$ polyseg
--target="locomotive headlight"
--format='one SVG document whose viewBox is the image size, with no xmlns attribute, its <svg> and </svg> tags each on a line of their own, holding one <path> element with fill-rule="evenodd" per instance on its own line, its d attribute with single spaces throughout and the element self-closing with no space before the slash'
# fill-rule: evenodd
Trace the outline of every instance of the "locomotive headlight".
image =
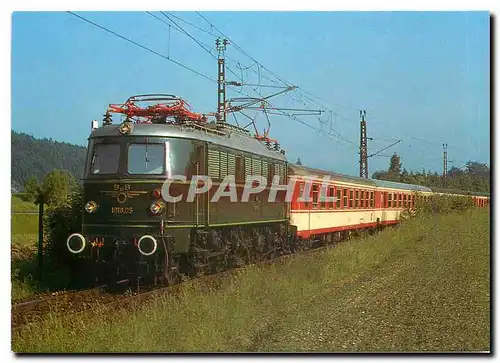
<svg viewBox="0 0 500 363">
<path fill-rule="evenodd" d="M 131 132 L 132 128 L 132 123 L 130 121 L 126 121 L 122 123 L 119 128 L 119 132 L 122 134 L 129 134 Z"/>
<path fill-rule="evenodd" d="M 90 214 L 94 213 L 97 210 L 98 206 L 96 202 L 94 201 L 90 201 L 85 204 L 85 210 Z"/>
<path fill-rule="evenodd" d="M 150 210 L 153 215 L 157 215 L 164 211 L 165 206 L 164 203 L 157 201 L 155 202 L 153 202 L 150 207 Z"/>
</svg>

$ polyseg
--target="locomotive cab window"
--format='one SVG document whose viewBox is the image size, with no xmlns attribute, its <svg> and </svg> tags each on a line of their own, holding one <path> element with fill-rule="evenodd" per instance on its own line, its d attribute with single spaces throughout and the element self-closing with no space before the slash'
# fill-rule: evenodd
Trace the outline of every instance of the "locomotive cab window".
<svg viewBox="0 0 500 363">
<path fill-rule="evenodd" d="M 113 174 L 118 172 L 119 159 L 120 155 L 120 144 L 96 144 L 94 148 L 94 152 L 92 157 L 91 166 L 91 174 Z"/>
<path fill-rule="evenodd" d="M 151 174 L 160 175 L 164 173 L 165 169 L 165 144 L 130 144 L 128 148 L 128 157 L 127 170 L 129 174 Z"/>
</svg>

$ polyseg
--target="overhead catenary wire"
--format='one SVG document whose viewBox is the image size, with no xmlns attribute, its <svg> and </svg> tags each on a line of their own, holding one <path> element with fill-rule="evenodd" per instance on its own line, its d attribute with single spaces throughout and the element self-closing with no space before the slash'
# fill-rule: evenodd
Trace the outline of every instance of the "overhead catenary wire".
<svg viewBox="0 0 500 363">
<path fill-rule="evenodd" d="M 210 25 L 214 29 L 220 34 L 229 40 L 234 47 L 249 58 L 260 65 L 264 69 L 274 76 L 286 85 L 290 86 L 294 84 L 286 80 L 282 77 L 273 72 L 246 52 L 225 34 L 219 29 L 215 26 L 204 16 L 200 12 L 196 11 L 196 13 Z M 301 91 L 310 95 L 311 96 L 324 101 L 330 104 L 352 110 L 358 110 L 361 108 L 356 108 L 345 106 L 346 105 L 335 104 L 330 101 L 325 100 L 301 88 Z"/>
<path fill-rule="evenodd" d="M 223 36 L 228 39 L 235 48 L 248 57 L 256 64 L 258 65 L 258 71 L 259 79 L 261 76 L 260 68 L 264 69 L 282 82 L 290 89 L 292 83 L 285 80 L 281 77 L 270 70 L 248 54 L 225 34 L 216 27 L 202 15 L 198 11 L 197 14 L 205 20 L 209 25 Z M 206 50 L 209 54 L 213 56 L 212 52 L 208 49 L 199 41 L 192 36 L 171 18 L 163 12 L 160 12 L 169 20 L 199 45 Z M 329 135 L 333 132 L 340 139 L 351 144 L 355 145 L 355 143 L 349 140 L 333 129 L 330 119 L 330 134 L 321 129 L 312 128 L 324 134 Z M 286 116 L 302 123 L 307 124 L 304 121 L 296 119 L 296 115 L 287 113 L 282 114 Z M 265 87 L 266 85 L 245 84 L 243 81 L 241 85 L 246 85 L 258 87 Z M 239 77 L 236 73 L 226 66 L 229 71 L 237 77 Z M 348 119 L 337 113 L 334 114 L 339 117 L 348 120 Z M 254 88 L 253 90 L 262 97 L 265 97 Z M 281 86 L 274 86 L 274 88 L 285 88 Z M 318 118 L 320 125 L 324 123 Z M 176 16 L 176 18 L 181 19 L 181 18 Z M 310 97 L 305 96 L 305 97 L 310 99 Z M 293 89 L 298 88 L 294 86 Z M 267 87 L 273 87 L 272 85 Z M 238 92 L 244 94 L 243 92 Z M 149 12 L 150 15 L 153 15 Z"/>
<path fill-rule="evenodd" d="M 168 14 L 182 22 L 195 28 L 203 32 L 212 36 L 212 37 L 216 38 L 219 36 L 198 26 L 176 15 L 171 12 L 168 12 Z"/>
<path fill-rule="evenodd" d="M 170 56 L 162 54 L 148 47 L 143 45 L 120 34 L 101 25 L 86 18 L 71 11 L 66 12 L 88 23 L 122 39 L 140 48 L 160 57 L 173 63 L 202 77 L 205 79 L 217 84 L 217 81 L 204 74 L 189 67 L 171 58 Z"/>
<path fill-rule="evenodd" d="M 170 27 L 171 23 L 174 27 L 174 29 L 178 31 L 187 36 L 208 53 L 208 54 L 217 61 L 218 57 L 212 53 L 212 50 L 209 45 L 206 44 L 197 39 L 193 36 L 168 15 L 162 11 L 160 12 L 170 23 L 151 12 L 147 11 L 146 13 Z M 240 82 L 236 82 L 232 81 L 230 85 L 241 86 L 254 86 L 253 84 L 249 84 L 245 83 L 242 77 L 241 77 L 228 66 L 226 64 L 226 69 L 239 79 L 242 81 Z M 260 85 L 261 87 L 278 88 L 278 86 L 266 85 Z M 235 92 L 249 96 L 248 94 L 239 90 L 235 89 Z"/>
</svg>

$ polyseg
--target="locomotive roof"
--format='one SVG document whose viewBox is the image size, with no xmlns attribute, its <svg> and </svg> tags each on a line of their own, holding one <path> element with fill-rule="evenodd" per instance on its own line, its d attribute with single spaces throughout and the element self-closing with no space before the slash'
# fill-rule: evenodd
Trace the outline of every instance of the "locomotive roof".
<svg viewBox="0 0 500 363">
<path fill-rule="evenodd" d="M 213 144 L 275 159 L 285 162 L 286 158 L 281 152 L 277 151 L 271 150 L 259 141 L 254 138 L 248 133 L 243 132 L 242 129 L 229 125 L 221 129 L 216 129 L 216 124 L 206 124 L 207 128 L 194 127 L 186 125 L 166 124 L 145 124 L 135 123 L 131 131 L 127 136 L 123 135 L 119 132 L 119 128 L 120 124 L 113 124 L 100 127 L 94 130 L 89 137 L 89 139 L 108 137 L 145 136 L 158 137 L 167 137 L 188 139 L 205 141 Z M 217 133 L 210 130 L 211 129 L 217 131 Z"/>
<path fill-rule="evenodd" d="M 320 177 L 327 175 L 331 176 L 332 179 L 349 183 L 364 185 L 374 187 L 376 186 L 372 179 L 369 179 L 351 176 L 318 169 L 306 167 L 301 165 L 289 164 L 289 166 L 293 174 L 294 175 L 307 176 L 312 175 Z"/>
<path fill-rule="evenodd" d="M 433 190 L 428 187 L 418 185 L 402 183 L 389 181 L 374 179 L 372 179 L 378 187 L 383 187 L 396 189 L 407 190 L 426 192 L 433 192 L 431 191 Z"/>
</svg>

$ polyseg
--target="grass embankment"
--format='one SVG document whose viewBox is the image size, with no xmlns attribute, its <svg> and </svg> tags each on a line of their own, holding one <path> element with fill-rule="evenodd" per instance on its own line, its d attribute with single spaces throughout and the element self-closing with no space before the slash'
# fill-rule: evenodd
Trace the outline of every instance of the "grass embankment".
<svg viewBox="0 0 500 363">
<path fill-rule="evenodd" d="M 241 270 L 217 289 L 206 291 L 197 280 L 186 284 L 179 296 L 162 296 L 134 310 L 103 313 L 97 310 L 89 316 L 80 316 L 69 319 L 52 316 L 19 335 L 13 336 L 13 350 L 19 352 L 108 352 L 230 351 L 490 351 L 490 328 L 489 211 L 475 209 L 460 213 L 413 219 L 394 229 L 388 229 L 375 236 L 343 243 L 334 248 L 319 252 L 287 257 L 276 264 L 262 267 L 251 266 Z"/>
<path fill-rule="evenodd" d="M 17 214 L 11 213 L 11 261 L 12 271 L 11 275 L 12 291 L 12 299 L 16 300 L 25 298 L 34 294 L 37 292 L 31 277 L 29 275 L 34 268 L 28 267 L 35 258 L 38 235 L 38 214 Z M 26 201 L 22 199 L 22 195 L 11 195 L 11 212 L 38 212 L 38 206 L 31 202 Z"/>
</svg>

